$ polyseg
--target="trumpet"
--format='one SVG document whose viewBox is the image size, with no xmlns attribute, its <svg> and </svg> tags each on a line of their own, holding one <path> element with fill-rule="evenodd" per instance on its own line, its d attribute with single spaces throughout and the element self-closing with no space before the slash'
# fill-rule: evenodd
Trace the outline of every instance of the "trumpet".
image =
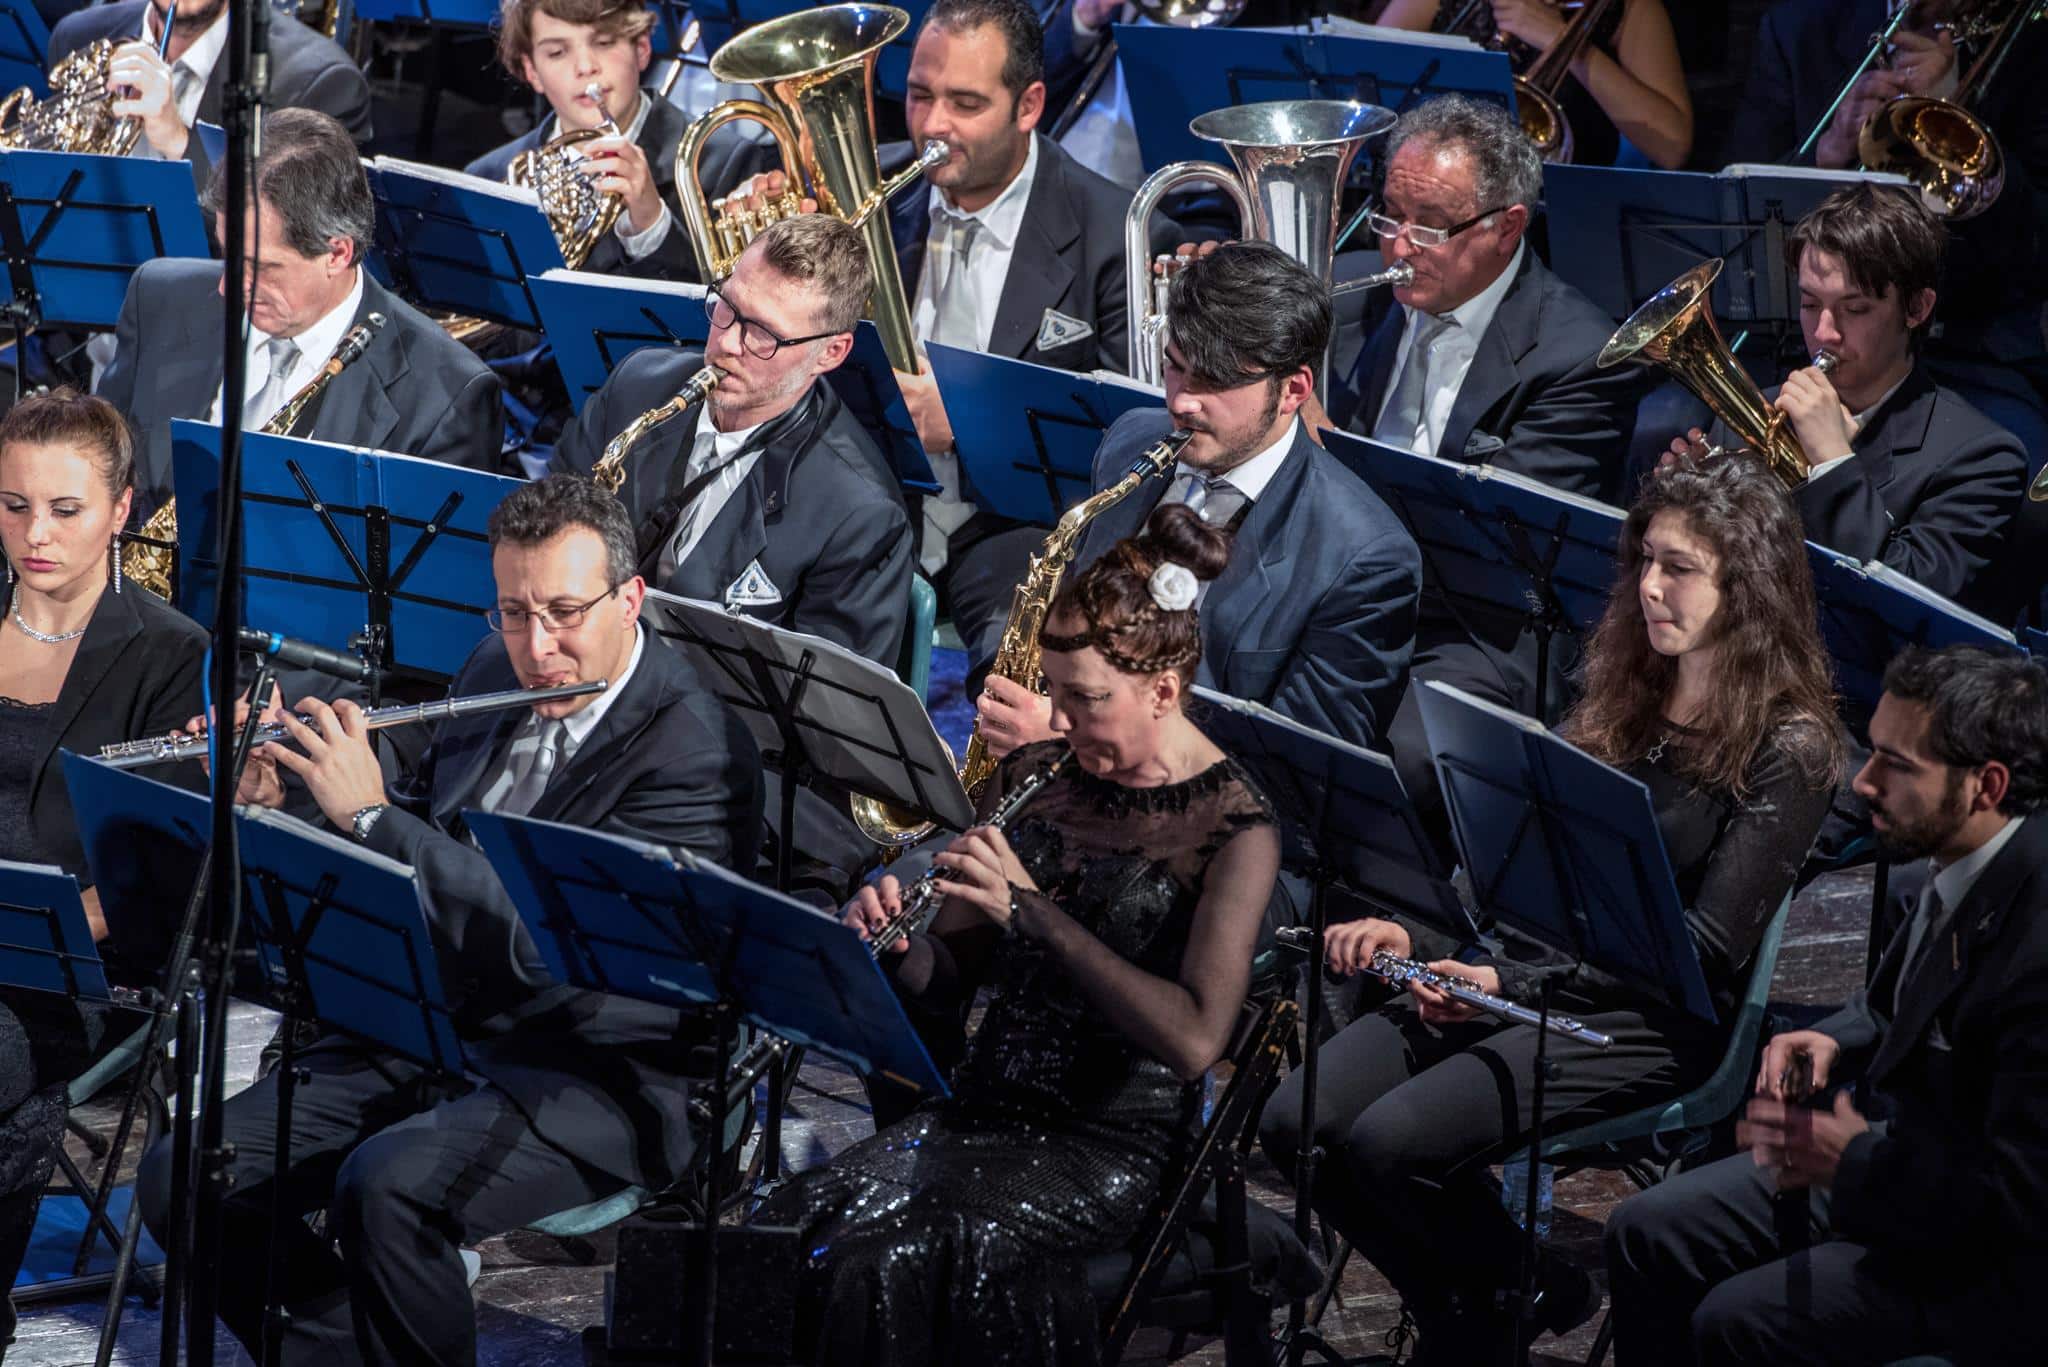
<svg viewBox="0 0 2048 1367">
<path fill-rule="evenodd" d="M 871 955 L 878 959 L 887 946 L 926 929 L 943 904 L 948 891 L 940 869 L 935 866 L 921 875 L 901 894 L 899 912 L 869 936 L 868 944 Z M 999 803 L 986 822 L 977 823 L 1003 831 L 1033 798 L 1073 760 L 1073 752 L 1067 751 L 1046 768 L 1027 777 Z"/>
<path fill-rule="evenodd" d="M 436 722 L 457 717 L 603 692 L 610 686 L 606 679 L 535 689 L 512 689 L 418 704 L 402 704 L 369 709 L 362 714 L 365 728 L 373 730 L 422 722 Z M 202 758 L 209 752 L 210 736 L 204 731 L 197 733 L 174 732 L 160 737 L 120 742 L 103 746 L 99 758 L 112 767 L 124 769 Z M 289 740 L 289 730 L 281 721 L 259 725 L 253 733 L 252 744 Z M 312 725 L 312 718 L 304 714 L 294 714 L 302 725 Z"/>
</svg>

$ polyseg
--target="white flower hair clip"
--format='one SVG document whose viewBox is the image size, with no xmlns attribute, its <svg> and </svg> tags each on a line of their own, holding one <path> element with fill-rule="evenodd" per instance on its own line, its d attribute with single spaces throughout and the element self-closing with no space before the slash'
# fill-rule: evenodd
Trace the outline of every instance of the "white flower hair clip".
<svg viewBox="0 0 2048 1367">
<path fill-rule="evenodd" d="M 1170 562 L 1163 562 L 1153 572 L 1148 582 L 1150 595 L 1157 606 L 1165 611 L 1184 611 L 1194 606 L 1198 596 L 1198 579 L 1188 567 Z"/>
</svg>

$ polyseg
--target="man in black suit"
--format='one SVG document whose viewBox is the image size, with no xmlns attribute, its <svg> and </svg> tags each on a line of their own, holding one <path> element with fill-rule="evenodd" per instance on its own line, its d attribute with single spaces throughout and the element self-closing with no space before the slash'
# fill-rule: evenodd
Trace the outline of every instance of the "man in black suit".
<svg viewBox="0 0 2048 1367">
<path fill-rule="evenodd" d="M 346 132 L 329 116 L 309 110 L 286 108 L 266 117 L 249 221 L 259 260 L 246 288 L 251 349 L 243 417 L 245 430 L 258 430 L 321 368 L 350 329 L 377 314 L 384 318 L 361 357 L 333 379 L 309 417 L 301 414 L 293 434 L 434 459 L 484 470 L 499 470 L 502 424 L 498 381 L 484 365 L 436 325 L 369 277 L 360 264 L 373 232 L 373 203 L 362 165 Z M 96 390 L 124 412 L 144 445 L 137 475 L 136 517 L 142 518 L 172 493 L 171 418 L 217 419 L 223 370 L 221 264 L 205 260 L 161 259 L 144 264 L 131 279 L 116 331 L 117 349 Z M 204 201 L 223 237 L 227 207 L 222 167 Z"/>
<path fill-rule="evenodd" d="M 142 136 L 137 148 L 162 158 L 190 160 L 198 187 L 208 185 L 214 164 L 203 139 L 194 132 L 195 123 L 221 124 L 229 24 L 227 0 L 187 0 L 178 6 L 167 51 L 157 54 L 169 0 L 126 0 L 77 11 L 55 26 L 49 44 L 50 66 L 99 38 L 111 39 L 118 47 L 109 74 L 109 89 L 127 88 L 129 93 L 112 104 L 113 113 L 141 120 Z M 270 25 L 270 79 L 265 101 L 267 109 L 306 108 L 333 115 L 359 146 L 371 138 L 371 95 L 362 72 L 333 41 L 289 17 L 276 15 Z"/>
<path fill-rule="evenodd" d="M 337 831 L 417 870 L 443 978 L 474 1079 L 450 1084 L 374 1047 L 332 1036 L 309 1049 L 294 1105 L 291 1164 L 281 1183 L 274 1168 L 275 1075 L 231 1099 L 223 1123 L 233 1149 L 223 1246 L 221 1317 L 260 1358 L 265 1255 L 273 1194 L 298 1212 L 328 1210 L 324 1235 L 295 1221 L 278 1270 L 290 1316 L 283 1361 L 474 1363 L 477 1331 L 459 1248 L 632 1186 L 661 1190 L 685 1174 L 694 1154 L 684 1065 L 708 1035 L 685 1013 L 553 983 L 492 867 L 465 838 L 464 811 L 503 812 L 618 832 L 749 873 L 759 827 L 758 755 L 745 732 L 676 654 L 636 624 L 645 584 L 633 571 L 632 527 L 618 502 L 582 478 L 556 476 L 518 489 L 493 513 L 489 527 L 498 597 L 490 635 L 457 676 L 455 694 L 609 679 L 607 692 L 448 721 L 438 729 L 413 787 L 387 793 L 358 708 L 303 700 L 313 726 L 287 719 L 295 747 L 265 746 L 253 760 L 240 799 L 279 806 L 282 769 L 299 778 Z M 169 1198 L 167 1145 L 145 1159 L 139 1196 L 152 1227 L 160 1230 Z"/>
<path fill-rule="evenodd" d="M 2043 516 L 2022 498 L 2027 462 L 2019 441 L 1930 377 L 1918 353 L 1935 310 L 1945 234 L 1941 222 L 1902 189 L 1864 184 L 1838 189 L 1799 222 L 1787 239 L 1788 264 L 1796 271 L 1806 348 L 1836 357 L 1831 371 L 1801 367 L 1772 396 L 1812 464 L 1811 473 L 1793 494 L 1810 540 L 1864 560 L 1877 560 L 1976 611 L 2008 625 L 2038 590 L 2044 573 L 2037 552 Z M 1696 429 L 1673 443 L 1674 451 L 1696 446 L 1702 438 Z"/>
<path fill-rule="evenodd" d="M 1930 857 L 1928 886 L 1883 955 L 1869 986 L 1815 1028 L 1774 1036 L 1766 1051 L 1741 1141 L 1752 1151 L 1682 1175 L 1628 1200 L 1609 1219 L 1605 1240 L 1618 1364 L 1865 1364 L 1937 1352 L 1959 1363 L 2030 1363 L 2039 1361 L 2038 1288 L 2048 1268 L 2048 1096 L 2048 824 L 2032 818 L 2048 791 L 2048 678 L 2037 663 L 2002 653 L 1955 647 L 1935 654 L 1912 650 L 1892 663 L 1871 729 L 1875 753 L 1855 782 L 1872 807 L 1880 841 L 1894 861 Z M 1846 1082 L 1850 1086 L 1808 1108 L 1807 1097 Z"/>
</svg>

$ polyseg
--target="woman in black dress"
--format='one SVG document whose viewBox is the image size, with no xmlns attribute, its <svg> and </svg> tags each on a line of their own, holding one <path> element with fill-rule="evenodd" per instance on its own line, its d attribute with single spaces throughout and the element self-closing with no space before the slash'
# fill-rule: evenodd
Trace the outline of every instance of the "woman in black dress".
<svg viewBox="0 0 2048 1367">
<path fill-rule="evenodd" d="M 1586 651 L 1583 695 L 1560 727 L 1565 738 L 1646 784 L 1720 1023 L 1714 1026 L 1585 967 L 1555 991 L 1555 1008 L 1615 1038 L 1604 1051 L 1553 1033 L 1547 1048 L 1558 1070 L 1545 1089 L 1545 1124 L 1552 1134 L 1673 1098 L 1703 1080 L 1718 1062 L 1762 932 L 1792 885 L 1826 810 L 1841 761 L 1828 658 L 1818 635 L 1814 595 L 1798 518 L 1782 487 L 1759 461 L 1740 456 L 1703 463 L 1672 461 L 1648 478 L 1622 532 L 1618 583 Z M 1495 1297 L 1517 1282 L 1522 1241 L 1487 1167 L 1526 1143 L 1536 1029 L 1498 1021 L 1419 984 L 1408 999 L 1352 1023 L 1322 1048 L 1314 1128 L 1328 1160 L 1318 1169 L 1315 1208 L 1395 1285 L 1421 1332 L 1418 1363 L 1502 1362 L 1517 1325 Z M 1421 927 L 1369 917 L 1330 928 L 1326 959 L 1336 973 L 1355 973 L 1382 949 L 1468 979 L 1484 990 L 1535 1006 L 1538 969 L 1564 960 L 1505 933 L 1500 955 L 1454 961 L 1458 947 Z M 1598 1307 L 1586 1275 L 1545 1253 L 1537 1312 L 1539 1325 L 1562 1335 Z M 1294 1173 L 1301 1094 L 1298 1073 L 1282 1084 L 1265 1111 L 1261 1140 L 1283 1173 Z"/>
<path fill-rule="evenodd" d="M 797 1178 L 758 1212 L 761 1223 L 800 1227 L 808 1261 L 799 1281 L 799 1334 L 821 1364 L 1084 1363 L 1095 1358 L 1098 1318 L 1078 1261 L 1130 1239 L 1198 1122 L 1203 1075 L 1223 1054 L 1246 993 L 1254 943 L 1277 868 L 1279 843 L 1269 807 L 1242 770 L 1190 723 L 1182 708 L 1200 654 L 1197 589 L 1226 563 L 1228 539 L 1178 503 L 1156 511 L 1145 534 L 1118 544 L 1059 593 L 1041 636 L 1056 739 L 1009 754 L 984 799 L 983 814 L 1028 775 L 1060 767 L 1004 831 L 975 827 L 938 856 L 952 891 L 930 931 L 884 947 L 883 960 L 902 992 L 926 1003 L 963 1000 L 985 983 L 992 991 L 985 1017 L 953 1079 L 954 1093 Z M 886 877 L 848 904 L 847 919 L 869 932 L 898 907 L 897 881 Z"/>
<path fill-rule="evenodd" d="M 60 749 L 92 754 L 104 743 L 170 732 L 201 710 L 201 677 L 207 639 L 202 629 L 148 593 L 118 580 L 118 534 L 128 515 L 133 479 L 133 445 L 123 417 L 106 401 L 62 389 L 18 403 L 0 421 L 0 539 L 6 554 L 5 615 L 0 618 L 0 859 L 57 866 L 90 882 L 61 767 Z M 63 1087 L 89 1060 L 101 1034 L 97 1012 L 83 1020 L 68 1000 L 12 989 L 0 994 L 0 1274 L 13 1284 L 63 1132 Z M 97 897 L 88 886 L 85 899 L 95 938 L 105 935 Z M 0 1307 L 0 1338 L 12 1328 L 11 1309 Z"/>
</svg>

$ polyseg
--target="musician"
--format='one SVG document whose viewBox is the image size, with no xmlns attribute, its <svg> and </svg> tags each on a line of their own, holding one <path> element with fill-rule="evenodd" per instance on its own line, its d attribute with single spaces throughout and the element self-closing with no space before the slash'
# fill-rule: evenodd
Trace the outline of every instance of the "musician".
<svg viewBox="0 0 2048 1367">
<path fill-rule="evenodd" d="M 94 753 L 103 744 L 171 730 L 199 707 L 207 636 L 197 625 L 135 585 L 120 585 L 118 537 L 131 495 L 133 443 L 119 414 L 103 401 L 61 389 L 21 401 L 0 418 L 0 539 L 6 554 L 6 616 L 0 620 L 0 860 L 59 866 L 82 881 L 87 918 L 96 940 L 107 933 L 61 768 L 61 750 Z M 0 1143 L 10 1158 L 0 1188 L 0 1273 L 10 1287 L 26 1252 L 39 1200 L 64 1137 L 65 1084 L 85 1067 L 101 1040 L 105 1018 L 58 995 L 0 989 Z M 14 1322 L 10 1304 L 0 1300 L 0 1346 L 7 1342 Z"/>
<path fill-rule="evenodd" d="M 1874 753 L 1854 783 L 1871 805 L 1882 848 L 1899 863 L 1927 858 L 1928 885 L 1913 904 L 1893 899 L 1905 918 L 1883 951 L 1870 984 L 1814 1028 L 1775 1035 L 1765 1052 L 1741 1138 L 1751 1151 L 1684 1174 L 1623 1203 L 1608 1220 L 1605 1243 L 1618 1364 L 1868 1363 L 1932 1352 L 1960 1363 L 2026 1364 L 2039 1360 L 2038 1286 L 2048 1263 L 2042 1077 L 2048 1026 L 2048 824 L 2032 819 L 2048 790 L 2048 679 L 2035 661 L 1958 646 L 1938 652 L 1908 651 L 1892 663 L 1871 729 Z M 1781 1211 L 1787 1205 L 1801 1243 L 1785 1245 Z"/>
<path fill-rule="evenodd" d="M 1177 275 L 1169 293 L 1165 412 L 1135 409 L 1112 424 L 1096 454 L 1092 483 L 1098 491 L 1121 479 L 1139 455 L 1176 427 L 1193 433 L 1169 480 L 1154 480 L 1096 518 L 1082 540 L 1074 564 L 1085 566 L 1166 503 L 1193 503 L 1218 525 L 1235 527 L 1230 569 L 1201 596 L 1204 649 L 1196 680 L 1231 695 L 1268 704 L 1294 720 L 1362 745 L 1376 745 L 1401 690 L 1413 638 L 1421 558 L 1410 535 L 1374 492 L 1312 441 L 1298 414 L 1312 393 L 1329 334 L 1330 304 L 1324 283 L 1271 244 L 1237 241 L 1196 258 Z M 1018 682 L 991 674 L 978 701 L 980 732 L 998 755 L 1048 735 L 1048 702 Z"/>
<path fill-rule="evenodd" d="M 228 0 L 179 0 L 167 49 L 158 56 L 170 0 L 123 0 L 74 12 L 53 27 L 48 52 L 50 66 L 101 37 L 118 44 L 107 81 L 114 115 L 139 119 L 142 128 L 136 154 L 190 161 L 196 184 L 203 192 L 214 171 L 213 155 L 195 129 L 198 120 L 217 127 L 222 123 L 229 31 Z M 359 147 L 372 137 L 370 90 L 361 69 L 334 42 L 282 12 L 271 19 L 269 83 L 264 103 L 268 109 L 302 108 L 321 111 L 337 119 Z"/>
<path fill-rule="evenodd" d="M 805 214 L 769 226 L 740 256 L 731 275 L 705 296 L 711 332 L 705 353 L 648 347 L 628 355 L 565 431 L 553 457 L 555 469 L 587 473 L 634 419 L 670 399 L 707 363 L 724 375 L 705 402 L 640 436 L 626 456 L 622 497 L 636 524 L 639 571 L 664 591 L 719 602 L 785 628 L 826 637 L 893 669 L 901 647 L 912 557 L 911 527 L 894 471 L 825 377 L 846 359 L 870 289 L 869 257 L 857 230 L 828 215 Z"/>
<path fill-rule="evenodd" d="M 373 203 L 362 165 L 342 126 L 324 113 L 284 108 L 265 117 L 248 224 L 258 258 L 245 286 L 249 323 L 244 430 L 258 430 L 322 368 L 344 335 L 375 313 L 385 317 L 360 358 L 332 381 L 313 412 L 301 416 L 293 434 L 428 458 L 485 470 L 499 470 L 502 423 L 498 382 L 485 366 L 435 324 L 368 276 L 360 266 L 373 232 Z M 220 262 L 160 258 L 143 264 L 131 278 L 116 330 L 117 350 L 96 391 L 125 413 L 144 443 L 137 478 L 136 516 L 144 517 L 172 493 L 170 419 L 181 417 L 218 421 L 223 362 Z M 225 237 L 225 168 L 218 170 L 203 202 Z"/>
<path fill-rule="evenodd" d="M 1691 936 L 1722 1023 L 1714 1026 L 1583 966 L 1554 987 L 1555 1008 L 1614 1038 L 1605 1050 L 1555 1033 L 1545 1047 L 1558 1066 L 1544 1092 L 1544 1126 L 1553 1133 L 1674 1097 L 1704 1079 L 1719 1061 L 1753 955 L 1822 820 L 1840 761 L 1830 677 L 1796 516 L 1774 478 L 1752 461 L 1673 464 L 1649 480 L 1623 526 L 1618 582 L 1586 653 L 1585 691 L 1563 724 L 1563 736 L 1648 786 Z M 1522 1240 L 1485 1168 L 1526 1142 L 1536 1028 L 1493 1020 L 1419 983 L 1408 1000 L 1354 1021 L 1322 1049 L 1313 1136 L 1331 1158 L 1317 1173 L 1316 1208 L 1389 1278 L 1420 1325 L 1425 1361 L 1499 1362 L 1516 1318 L 1495 1306 L 1495 1290 L 1516 1285 Z M 1503 954 L 1458 961 L 1445 937 L 1403 922 L 1366 918 L 1330 928 L 1328 966 L 1343 975 L 1360 971 L 1378 950 L 1431 960 L 1430 968 L 1533 1007 L 1542 973 L 1562 966 L 1561 956 L 1503 932 Z M 1597 1305 L 1585 1274 L 1546 1254 L 1540 1269 L 1539 1326 L 1563 1335 Z M 1294 1173 L 1302 1077 L 1295 1072 L 1266 1107 L 1261 1140 L 1283 1173 Z"/>
<path fill-rule="evenodd" d="M 1693 145 L 1693 114 L 1678 44 L 1664 0 L 1623 0 L 1603 13 L 1566 81 L 1555 93 L 1574 134 L 1575 150 L 1571 160 L 1579 165 L 1642 164 L 1668 170 L 1684 169 Z M 1375 21 L 1380 25 L 1425 32 L 1471 11 L 1464 34 L 1483 43 L 1502 34 L 1519 71 L 1526 72 L 1538 55 L 1549 52 L 1574 16 L 1555 0 L 1417 0 L 1391 0 Z"/>
<path fill-rule="evenodd" d="M 1794 371 L 1771 397 L 1814 465 L 1794 496 L 1808 538 L 1862 560 L 1880 560 L 1932 590 L 2007 624 L 2042 581 L 2031 528 L 2017 541 L 2027 458 L 2016 439 L 1930 376 L 1920 357 L 1921 341 L 1935 312 L 1945 236 L 1941 223 L 1910 194 L 1892 187 L 1861 184 L 1836 190 L 1794 227 L 1787 240 L 1788 262 L 1797 272 L 1802 332 L 1809 355 L 1824 350 L 1837 358 L 1829 374 L 1811 366 Z M 1696 429 L 1673 443 L 1673 450 L 1691 449 L 1700 440 Z"/>
<path fill-rule="evenodd" d="M 489 531 L 498 599 L 488 635 L 456 677 L 454 695 L 608 679 L 604 693 L 446 721 L 438 727 L 415 786 L 387 793 L 357 707 L 302 700 L 313 725 L 284 717 L 292 742 L 257 749 L 237 799 L 278 806 L 286 772 L 303 782 L 336 832 L 415 869 L 472 1080 L 448 1084 L 375 1047 L 331 1036 L 299 1057 L 309 1074 L 294 1097 L 291 1164 L 280 1185 L 273 1167 L 274 1074 L 229 1100 L 223 1122 L 232 1151 L 221 1266 L 264 1268 L 273 1194 L 297 1212 L 328 1210 L 324 1235 L 294 1220 L 279 1270 L 290 1312 L 283 1361 L 474 1363 L 477 1331 L 459 1248 L 634 1185 L 660 1191 L 687 1171 L 696 1145 L 686 1115 L 686 1058 L 709 1035 L 679 1011 L 555 984 L 538 966 L 538 953 L 489 864 L 465 837 L 464 811 L 505 812 L 631 835 L 748 873 L 759 832 L 758 754 L 744 731 L 676 654 L 636 625 L 645 582 L 635 573 L 631 525 L 619 503 L 582 478 L 557 475 L 516 489 L 490 516 Z M 261 1355 L 264 1276 L 223 1277 L 220 1315 L 254 1355 Z M 151 1228 L 164 1231 L 171 1154 L 161 1143 L 145 1160 L 137 1187 Z"/>
<path fill-rule="evenodd" d="M 953 1094 L 799 1176 L 761 1206 L 761 1224 L 797 1227 L 808 1258 L 795 1292 L 804 1360 L 826 1364 L 1092 1361 L 1100 1330 L 1078 1259 L 1128 1241 L 1186 1150 L 1205 1072 L 1223 1056 L 1247 991 L 1254 939 L 1279 859 L 1272 809 L 1247 775 L 1188 719 L 1184 704 L 1204 649 L 1197 596 L 1230 571 L 1228 539 L 1189 510 L 1169 504 L 1064 586 L 1051 605 L 1042 639 L 1056 739 L 1011 753 L 983 798 L 983 820 L 1024 783 L 1051 774 L 1004 827 L 977 825 L 937 856 L 950 891 L 930 929 L 885 943 L 880 956 L 900 993 L 913 1000 L 968 1000 L 982 984 L 992 989 L 985 1018 L 952 1082 Z M 902 888 L 888 875 L 848 904 L 845 918 L 871 935 L 901 909 Z M 722 1280 L 735 1298 L 758 1292 Z"/>
</svg>

